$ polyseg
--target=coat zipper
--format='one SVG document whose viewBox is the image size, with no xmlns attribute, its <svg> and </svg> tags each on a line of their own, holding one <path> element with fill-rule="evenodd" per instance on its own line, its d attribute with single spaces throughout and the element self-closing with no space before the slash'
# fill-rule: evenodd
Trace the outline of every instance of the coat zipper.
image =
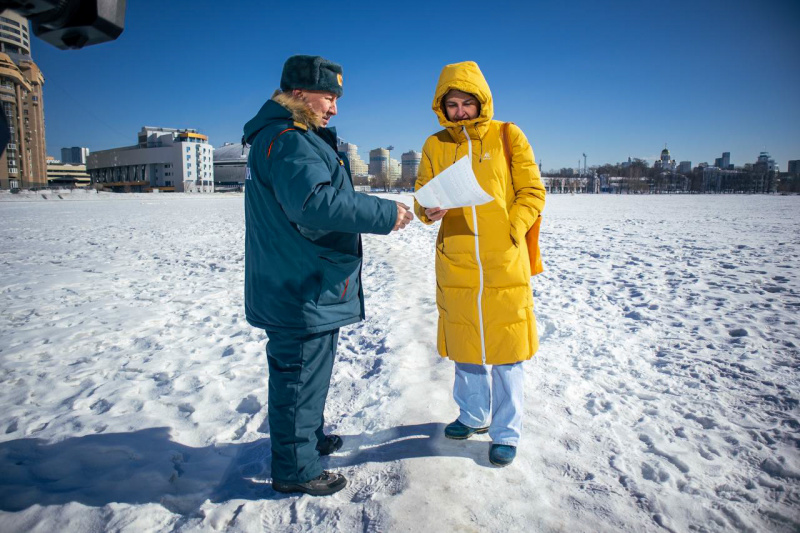
<svg viewBox="0 0 800 533">
<path fill-rule="evenodd" d="M 475 238 L 475 242 L 476 258 L 479 269 L 479 280 L 480 282 L 477 303 L 480 335 L 482 364 L 486 365 L 486 353 L 484 333 L 483 315 L 482 310 L 482 299 L 484 280 L 484 275 L 480 256 L 480 252 L 476 206 L 471 206 L 473 218 L 473 223 Z M 468 143 L 468 160 L 470 163 L 470 167 L 472 167 L 472 149 L 471 140 L 466 129 L 466 126 L 462 126 L 466 138 Z"/>
</svg>

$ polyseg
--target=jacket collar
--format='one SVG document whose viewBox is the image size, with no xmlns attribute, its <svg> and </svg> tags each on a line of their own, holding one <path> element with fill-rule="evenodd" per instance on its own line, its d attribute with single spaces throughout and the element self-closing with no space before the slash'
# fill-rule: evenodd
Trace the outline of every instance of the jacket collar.
<svg viewBox="0 0 800 533">
<path fill-rule="evenodd" d="M 337 152 L 337 133 L 335 128 L 331 127 L 330 128 L 322 127 L 321 120 L 305 102 L 291 97 L 288 93 L 277 91 L 271 99 L 285 109 L 288 113 L 293 121 L 293 126 L 306 131 L 310 130 L 314 132 Z"/>
<path fill-rule="evenodd" d="M 301 100 L 292 97 L 289 93 L 276 91 L 271 99 L 286 109 L 289 113 L 293 121 L 307 129 L 316 130 L 322 128 L 321 120 L 306 103 Z"/>
<path fill-rule="evenodd" d="M 304 131 L 312 131 L 322 138 L 336 150 L 337 138 L 335 128 L 327 128 L 321 127 L 321 120 L 305 103 L 277 90 L 272 98 L 266 102 L 255 116 L 245 124 L 242 141 L 243 144 L 252 144 L 260 131 L 274 121 L 289 122 L 292 127 Z"/>
<path fill-rule="evenodd" d="M 458 143 L 466 142 L 466 138 L 464 134 L 464 128 L 465 126 L 470 139 L 477 140 L 484 138 L 489 128 L 490 121 L 484 121 L 479 118 L 475 119 L 456 122 L 450 122 L 446 129 L 454 141 Z"/>
</svg>

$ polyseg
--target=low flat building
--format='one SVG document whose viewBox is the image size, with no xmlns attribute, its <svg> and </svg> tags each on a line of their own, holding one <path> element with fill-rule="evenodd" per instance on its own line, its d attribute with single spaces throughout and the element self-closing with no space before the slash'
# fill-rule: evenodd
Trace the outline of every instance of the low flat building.
<svg viewBox="0 0 800 533">
<path fill-rule="evenodd" d="M 226 143 L 224 145 L 215 149 L 213 153 L 214 178 L 215 182 L 215 191 L 219 192 L 236 191 L 244 191 L 245 183 L 247 161 L 250 149 L 249 145 L 244 147 L 240 144 Z"/>
<path fill-rule="evenodd" d="M 55 162 L 52 163 L 48 162 L 47 169 L 47 176 L 48 186 L 53 187 L 78 188 L 90 187 L 91 179 L 87 171 L 86 165 L 78 164 L 66 164 Z"/>
<path fill-rule="evenodd" d="M 725 169 L 715 166 L 707 166 L 702 168 L 702 192 L 712 192 L 717 193 L 734 192 L 742 190 L 745 186 L 742 182 L 747 179 L 746 173 L 735 170 Z"/>
<path fill-rule="evenodd" d="M 99 151 L 90 153 L 87 160 L 87 167 L 92 183 L 96 188 L 120 192 L 148 192 L 156 189 L 169 192 L 214 192 L 213 146 L 208 143 L 208 138 L 193 129 L 176 129 L 156 127 L 143 127 L 139 133 L 137 145 Z"/>
</svg>

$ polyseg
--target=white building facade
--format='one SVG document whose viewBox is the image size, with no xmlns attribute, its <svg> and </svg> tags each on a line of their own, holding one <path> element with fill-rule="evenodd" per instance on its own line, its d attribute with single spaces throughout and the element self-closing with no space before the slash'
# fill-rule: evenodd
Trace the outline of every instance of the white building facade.
<svg viewBox="0 0 800 533">
<path fill-rule="evenodd" d="M 92 179 L 92 183 L 95 187 L 121 192 L 147 192 L 155 190 L 181 192 L 214 193 L 213 147 L 208 142 L 208 138 L 192 129 L 177 129 L 154 127 L 143 127 L 138 136 L 138 145 L 94 152 L 90 154 L 87 160 L 87 169 Z"/>
<path fill-rule="evenodd" d="M 389 158 L 389 166 L 390 182 L 393 187 L 400 178 L 402 170 L 401 162 L 393 158 Z"/>
<path fill-rule="evenodd" d="M 350 165 L 351 173 L 353 177 L 360 176 L 367 176 L 369 172 L 367 163 L 363 161 L 358 153 L 358 148 L 355 144 L 346 142 L 340 139 L 339 138 L 338 147 L 338 151 L 343 152 L 347 155 Z"/>
</svg>

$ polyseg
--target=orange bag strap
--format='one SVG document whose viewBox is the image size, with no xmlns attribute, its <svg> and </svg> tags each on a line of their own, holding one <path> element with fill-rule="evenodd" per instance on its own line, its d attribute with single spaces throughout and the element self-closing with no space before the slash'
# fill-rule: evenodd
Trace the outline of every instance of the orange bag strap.
<svg viewBox="0 0 800 533">
<path fill-rule="evenodd" d="M 502 141 L 504 152 L 509 168 L 509 172 L 512 173 L 512 155 L 510 142 L 509 137 L 509 133 L 510 125 L 514 123 L 511 122 L 505 122 L 501 128 L 502 132 Z"/>
<path fill-rule="evenodd" d="M 541 213 L 532 227 L 526 234 L 526 242 L 528 249 L 531 272 L 531 275 L 534 276 L 542 272 L 543 268 L 539 243 L 539 234 L 542 218 Z M 512 158 L 511 145 L 509 135 L 510 126 L 513 122 L 505 122 L 501 128 L 502 134 L 502 143 L 510 174 L 512 171 Z"/>
<path fill-rule="evenodd" d="M 277 139 L 279 137 L 286 132 L 296 130 L 296 128 L 287 128 L 282 131 L 275 136 L 270 143 L 268 150 L 267 158 L 269 158 L 271 153 L 271 149 L 272 149 L 274 143 Z"/>
</svg>

